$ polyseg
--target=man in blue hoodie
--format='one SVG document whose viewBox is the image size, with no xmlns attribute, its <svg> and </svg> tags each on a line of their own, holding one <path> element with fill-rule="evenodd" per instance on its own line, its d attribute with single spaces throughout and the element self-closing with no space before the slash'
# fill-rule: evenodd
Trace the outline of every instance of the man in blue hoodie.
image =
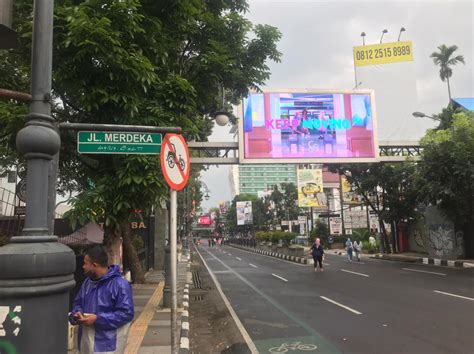
<svg viewBox="0 0 474 354">
<path fill-rule="evenodd" d="M 74 301 L 73 307 L 70 317 L 71 324 L 80 326 L 78 340 L 80 353 L 124 353 L 130 324 L 134 316 L 134 307 L 131 286 L 122 276 L 117 265 L 108 266 L 108 257 L 103 247 L 96 246 L 86 251 L 83 269 L 87 278 L 82 285 L 80 290 Z"/>
</svg>

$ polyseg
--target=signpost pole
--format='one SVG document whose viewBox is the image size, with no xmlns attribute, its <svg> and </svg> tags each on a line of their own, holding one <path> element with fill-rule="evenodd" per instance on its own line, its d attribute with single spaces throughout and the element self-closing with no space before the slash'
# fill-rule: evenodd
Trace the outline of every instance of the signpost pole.
<svg viewBox="0 0 474 354">
<path fill-rule="evenodd" d="M 170 210 L 171 214 L 170 237 L 170 252 L 171 268 L 170 266 L 171 274 L 171 345 L 172 353 L 178 353 L 177 337 L 177 192 L 171 188 L 170 193 Z"/>
</svg>

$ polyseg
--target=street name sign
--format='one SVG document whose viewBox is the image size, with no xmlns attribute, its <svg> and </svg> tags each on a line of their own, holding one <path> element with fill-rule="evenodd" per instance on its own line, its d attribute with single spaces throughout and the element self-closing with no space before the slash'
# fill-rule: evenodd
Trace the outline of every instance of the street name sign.
<svg viewBox="0 0 474 354">
<path fill-rule="evenodd" d="M 161 133 L 120 132 L 111 131 L 107 132 L 91 131 L 79 131 L 77 134 L 77 152 L 83 154 L 160 154 L 161 149 L 162 137 Z"/>
</svg>

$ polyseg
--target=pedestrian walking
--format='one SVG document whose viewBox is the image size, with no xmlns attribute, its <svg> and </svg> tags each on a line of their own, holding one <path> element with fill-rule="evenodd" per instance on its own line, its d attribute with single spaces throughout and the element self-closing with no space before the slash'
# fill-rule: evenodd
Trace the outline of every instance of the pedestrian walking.
<svg viewBox="0 0 474 354">
<path fill-rule="evenodd" d="M 353 246 L 357 261 L 360 261 L 360 254 L 362 250 L 362 241 L 359 241 L 355 240 L 353 244 Z"/>
<path fill-rule="evenodd" d="M 314 269 L 315 273 L 317 270 L 317 266 L 319 263 L 319 268 L 322 273 L 323 269 L 323 265 L 324 251 L 322 244 L 321 246 L 320 238 L 316 238 L 311 248 L 311 253 L 313 258 L 314 264 Z"/>
<path fill-rule="evenodd" d="M 352 260 L 353 250 L 353 246 L 352 242 L 350 238 L 348 238 L 345 244 L 347 253 L 348 259 L 351 263 Z"/>
<path fill-rule="evenodd" d="M 78 339 L 79 352 L 83 354 L 108 353 L 124 353 L 131 322 L 134 316 L 134 308 L 131 285 L 121 276 L 118 265 L 108 266 L 108 256 L 102 246 L 96 246 L 86 251 L 84 259 L 84 272 L 87 277 L 74 301 L 73 307 L 68 320 L 74 325 L 80 325 Z"/>
</svg>

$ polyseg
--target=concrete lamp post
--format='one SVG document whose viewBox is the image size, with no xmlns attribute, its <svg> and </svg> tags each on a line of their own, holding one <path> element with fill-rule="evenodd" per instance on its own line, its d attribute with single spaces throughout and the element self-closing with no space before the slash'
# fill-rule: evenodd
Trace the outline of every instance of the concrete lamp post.
<svg viewBox="0 0 474 354">
<path fill-rule="evenodd" d="M 27 178 L 26 217 L 22 235 L 13 237 L 8 245 L 0 248 L 0 345 L 0 351 L 23 353 L 66 353 L 68 329 L 67 318 L 69 302 L 69 291 L 74 285 L 75 256 L 71 249 L 57 242 L 58 238 L 49 231 L 48 222 L 48 197 L 55 197 L 48 194 L 48 174 L 53 157 L 60 149 L 60 138 L 53 125 L 54 121 L 51 115 L 51 76 L 52 66 L 53 0 L 36 0 L 34 7 L 33 44 L 32 55 L 32 96 L 29 114 L 25 126 L 17 135 L 17 147 L 27 160 Z"/>
</svg>

